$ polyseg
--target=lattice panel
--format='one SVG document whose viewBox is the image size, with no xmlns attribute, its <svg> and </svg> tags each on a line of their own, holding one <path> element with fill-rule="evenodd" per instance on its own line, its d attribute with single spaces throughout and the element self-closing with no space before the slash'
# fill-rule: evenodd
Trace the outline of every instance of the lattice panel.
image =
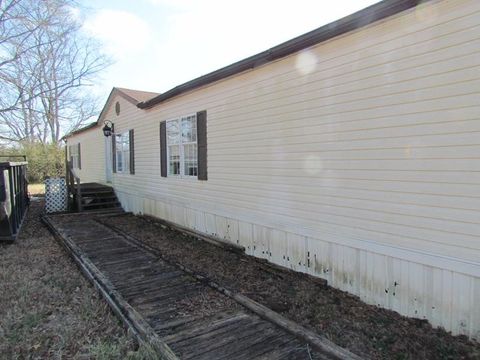
<svg viewBox="0 0 480 360">
<path fill-rule="evenodd" d="M 60 212 L 67 210 L 67 188 L 65 178 L 47 178 L 45 181 L 45 209 L 47 213 Z"/>
</svg>

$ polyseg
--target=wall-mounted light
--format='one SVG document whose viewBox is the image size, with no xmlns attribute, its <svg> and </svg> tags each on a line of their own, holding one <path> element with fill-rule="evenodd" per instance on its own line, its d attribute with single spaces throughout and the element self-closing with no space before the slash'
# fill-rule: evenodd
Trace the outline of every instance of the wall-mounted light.
<svg viewBox="0 0 480 360">
<path fill-rule="evenodd" d="M 105 137 L 108 137 L 112 135 L 113 132 L 114 134 L 114 124 L 110 121 L 106 120 L 105 122 L 104 120 L 105 127 L 104 125 L 103 130 L 102 128 Z"/>
</svg>

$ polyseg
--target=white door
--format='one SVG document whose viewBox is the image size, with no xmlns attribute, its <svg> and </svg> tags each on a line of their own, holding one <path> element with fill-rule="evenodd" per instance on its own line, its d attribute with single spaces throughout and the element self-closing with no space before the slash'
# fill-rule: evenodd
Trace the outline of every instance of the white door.
<svg viewBox="0 0 480 360">
<path fill-rule="evenodd" d="M 105 161 L 106 177 L 106 181 L 110 183 L 111 181 L 112 183 L 112 171 L 113 173 L 112 166 L 112 136 L 108 136 L 110 137 L 105 137 Z"/>
</svg>

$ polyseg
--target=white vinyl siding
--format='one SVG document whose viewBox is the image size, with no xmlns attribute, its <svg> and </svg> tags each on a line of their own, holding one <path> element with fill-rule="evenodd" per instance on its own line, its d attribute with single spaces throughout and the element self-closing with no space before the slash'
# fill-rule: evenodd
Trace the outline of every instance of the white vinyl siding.
<svg viewBox="0 0 480 360">
<path fill-rule="evenodd" d="M 76 145 L 70 145 L 69 148 L 70 160 L 74 169 L 79 169 L 80 167 L 80 159 L 79 148 L 79 144 L 74 144 Z"/>
<path fill-rule="evenodd" d="M 192 177 L 196 177 L 198 172 L 197 138 L 196 115 L 188 115 L 176 119 L 170 120 L 166 122 L 167 151 L 168 171 L 168 175 L 173 176 Z"/>
<path fill-rule="evenodd" d="M 425 318 L 454 332 L 480 336 L 480 260 L 480 17 L 480 2 L 472 0 L 429 1 L 416 8 L 284 58 L 178 96 L 145 111 L 123 102 L 121 114 L 115 122 L 115 129 L 135 128 L 136 177 L 113 176 L 115 189 L 126 210 L 153 215 L 244 245 L 248 253 L 291 268 L 325 278 L 334 286 L 355 294 L 368 303 L 381 305 L 407 315 Z M 208 182 L 184 181 L 175 176 L 160 177 L 159 122 L 163 119 L 178 119 L 179 114 L 194 113 L 200 109 L 208 110 Z M 401 285 L 392 292 L 395 282 Z"/>
<path fill-rule="evenodd" d="M 127 129 L 139 122 L 143 125 L 136 130 L 137 179 L 118 179 L 116 186 L 125 193 L 140 192 L 143 198 L 164 199 L 214 208 L 237 217 L 245 214 L 272 227 L 295 228 L 301 233 L 331 234 L 332 239 L 360 240 L 392 246 L 398 246 L 475 261 L 480 258 L 479 226 L 480 204 L 480 164 L 477 160 L 480 146 L 480 114 L 479 95 L 480 47 L 479 2 L 456 0 L 429 3 L 382 22 L 305 50 L 316 60 L 315 66 L 300 67 L 297 54 L 177 97 L 146 112 L 131 106 L 121 114 L 115 125 Z M 178 119 L 178 113 L 194 112 L 203 108 L 208 109 L 208 184 L 167 181 L 160 181 L 158 128 L 160 119 Z M 417 17 L 430 12 L 434 15 L 424 22 Z"/>
<path fill-rule="evenodd" d="M 116 171 L 119 173 L 128 173 L 130 170 L 130 152 L 129 131 L 116 135 L 115 134 L 116 146 Z"/>
<path fill-rule="evenodd" d="M 81 143 L 81 169 L 74 169 L 82 182 L 97 182 L 101 183 L 105 182 L 105 138 L 102 131 L 102 127 L 98 126 L 73 136 L 67 138 L 67 145 L 70 151 L 70 146 L 78 147 L 78 143 Z"/>
</svg>

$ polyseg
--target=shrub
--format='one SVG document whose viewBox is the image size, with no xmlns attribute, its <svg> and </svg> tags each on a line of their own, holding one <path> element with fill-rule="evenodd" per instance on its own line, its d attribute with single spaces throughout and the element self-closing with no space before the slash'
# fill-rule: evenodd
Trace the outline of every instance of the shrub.
<svg viewBox="0 0 480 360">
<path fill-rule="evenodd" d="M 0 155 L 27 155 L 28 167 L 27 173 L 29 183 L 36 183 L 43 182 L 46 176 L 54 177 L 65 175 L 65 160 L 64 147 L 59 145 L 52 144 L 30 143 L 25 143 L 18 146 L 0 149 Z M 6 158 L 14 161 L 20 161 L 20 159 L 11 157 L 12 158 Z M 6 160 L 2 157 L 2 161 Z"/>
</svg>

